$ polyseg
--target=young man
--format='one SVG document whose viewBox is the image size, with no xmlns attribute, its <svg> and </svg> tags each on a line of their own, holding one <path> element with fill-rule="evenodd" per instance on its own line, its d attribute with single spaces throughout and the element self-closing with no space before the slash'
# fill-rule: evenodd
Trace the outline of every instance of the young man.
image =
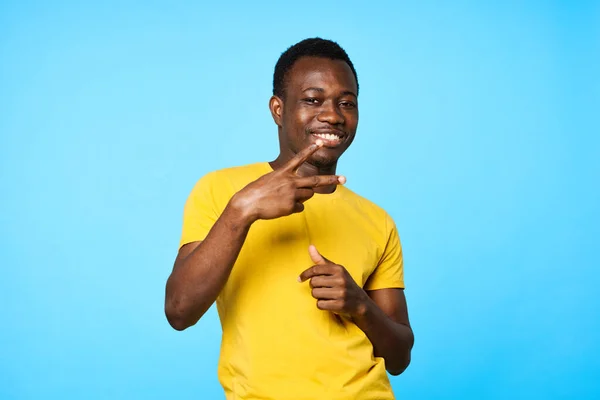
<svg viewBox="0 0 600 400">
<path fill-rule="evenodd" d="M 228 399 L 394 399 L 386 371 L 397 376 L 409 365 L 413 340 L 404 293 L 402 250 L 394 222 L 384 210 L 344 187 L 345 177 L 336 175 L 337 160 L 354 140 L 358 122 L 358 85 L 356 72 L 345 51 L 334 42 L 315 38 L 297 43 L 282 54 L 275 68 L 273 95 L 269 103 L 272 116 L 278 128 L 280 153 L 276 160 L 211 172 L 198 181 L 186 203 L 180 250 L 166 288 L 166 315 L 171 325 L 179 331 L 194 325 L 216 299 L 223 332 L 218 374 Z"/>
</svg>

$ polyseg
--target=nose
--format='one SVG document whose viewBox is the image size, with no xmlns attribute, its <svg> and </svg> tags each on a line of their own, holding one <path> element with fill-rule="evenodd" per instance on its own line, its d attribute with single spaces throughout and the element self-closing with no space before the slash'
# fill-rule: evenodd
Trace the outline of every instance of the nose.
<svg viewBox="0 0 600 400">
<path fill-rule="evenodd" d="M 331 102 L 325 102 L 320 113 L 318 114 L 317 119 L 320 123 L 321 122 L 327 123 L 333 125 L 344 124 L 345 120 L 339 109 Z"/>
</svg>

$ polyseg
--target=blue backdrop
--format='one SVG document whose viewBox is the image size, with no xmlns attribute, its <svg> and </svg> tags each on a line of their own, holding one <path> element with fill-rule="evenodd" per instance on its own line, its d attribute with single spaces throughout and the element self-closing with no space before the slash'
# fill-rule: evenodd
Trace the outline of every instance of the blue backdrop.
<svg viewBox="0 0 600 400">
<path fill-rule="evenodd" d="M 339 172 L 347 175 L 349 187 L 386 208 L 398 224 L 404 248 L 408 302 L 416 339 L 412 366 L 392 381 L 398 399 L 519 399 L 600 398 L 600 322 L 598 317 L 600 276 L 595 256 L 599 246 L 600 121 L 600 6 L 598 2 L 368 2 L 274 3 L 130 2 L 2 1 L 0 7 L 0 266 L 0 399 L 223 399 L 216 372 L 221 330 L 214 308 L 194 327 L 182 333 L 171 330 L 163 315 L 164 285 L 177 251 L 183 204 L 196 179 L 212 169 L 274 159 L 277 154 L 277 135 L 268 110 L 273 67 L 281 51 L 305 37 L 319 36 L 336 40 L 350 53 L 359 74 L 361 119 L 356 141 L 341 161 Z"/>
</svg>

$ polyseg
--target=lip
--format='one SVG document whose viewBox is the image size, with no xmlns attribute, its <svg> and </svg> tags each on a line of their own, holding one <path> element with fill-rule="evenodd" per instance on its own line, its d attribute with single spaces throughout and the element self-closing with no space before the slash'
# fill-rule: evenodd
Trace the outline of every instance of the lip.
<svg viewBox="0 0 600 400">
<path fill-rule="evenodd" d="M 345 140 L 346 136 L 344 132 L 338 130 L 332 129 L 324 129 L 320 130 L 310 130 L 311 143 L 316 143 L 317 140 L 321 140 L 324 147 L 332 148 L 340 146 Z M 339 140 L 337 139 L 331 140 L 323 138 L 317 136 L 317 134 L 331 134 L 339 136 Z"/>
</svg>

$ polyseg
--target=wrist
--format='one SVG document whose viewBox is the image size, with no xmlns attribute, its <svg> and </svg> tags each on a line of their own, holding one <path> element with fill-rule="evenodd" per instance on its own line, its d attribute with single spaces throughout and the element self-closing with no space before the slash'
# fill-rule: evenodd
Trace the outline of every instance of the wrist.
<svg viewBox="0 0 600 400">
<path fill-rule="evenodd" d="M 356 309 L 352 317 L 355 320 L 363 320 L 367 318 L 371 310 L 370 307 L 373 302 L 367 294 L 362 288 L 364 294 L 361 298 L 356 307 Z"/>
<path fill-rule="evenodd" d="M 236 193 L 231 199 L 227 206 L 225 210 L 231 217 L 233 221 L 235 221 L 245 228 L 249 228 L 258 218 L 252 209 L 252 204 L 244 199 L 239 193 Z"/>
</svg>

